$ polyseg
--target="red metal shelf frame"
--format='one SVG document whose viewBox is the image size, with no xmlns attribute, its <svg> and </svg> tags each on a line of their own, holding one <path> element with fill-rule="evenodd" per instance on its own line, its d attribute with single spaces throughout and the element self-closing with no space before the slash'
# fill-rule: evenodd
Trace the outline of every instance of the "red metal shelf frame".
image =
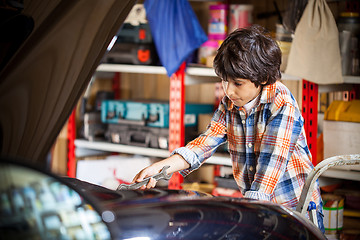
<svg viewBox="0 0 360 240">
<path fill-rule="evenodd" d="M 68 151 L 67 172 L 67 176 L 70 177 L 75 178 L 76 176 L 76 165 L 75 148 L 76 130 L 76 109 L 74 109 L 70 116 L 68 120 L 67 130 L 68 146 Z"/>
<path fill-rule="evenodd" d="M 312 157 L 312 162 L 314 166 L 317 164 L 317 126 L 318 118 L 317 120 L 318 114 L 318 85 L 303 79 L 302 97 L 302 113 L 305 123 L 304 123 L 307 140 L 308 144 Z"/>
<path fill-rule="evenodd" d="M 185 108 L 185 70 L 186 66 L 183 62 L 177 72 L 173 74 L 170 78 L 170 85 L 169 108 L 169 151 L 171 152 L 177 148 L 184 146 L 185 132 L 184 120 Z M 169 189 L 181 189 L 181 183 L 183 182 L 183 178 L 180 174 L 176 172 L 169 181 Z"/>
</svg>

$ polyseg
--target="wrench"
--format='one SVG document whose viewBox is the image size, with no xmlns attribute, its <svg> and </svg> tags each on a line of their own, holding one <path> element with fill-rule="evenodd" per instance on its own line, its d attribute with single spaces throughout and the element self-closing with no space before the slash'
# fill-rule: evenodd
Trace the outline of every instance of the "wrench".
<svg viewBox="0 0 360 240">
<path fill-rule="evenodd" d="M 120 184 L 117 188 L 116 190 L 132 190 L 137 189 L 144 185 L 145 185 L 149 182 L 150 178 L 154 178 L 157 181 L 161 179 L 169 180 L 171 178 L 172 174 L 168 175 L 166 172 L 166 169 L 170 168 L 170 166 L 164 166 L 160 172 L 150 177 L 144 179 L 143 181 L 131 184 Z"/>
</svg>

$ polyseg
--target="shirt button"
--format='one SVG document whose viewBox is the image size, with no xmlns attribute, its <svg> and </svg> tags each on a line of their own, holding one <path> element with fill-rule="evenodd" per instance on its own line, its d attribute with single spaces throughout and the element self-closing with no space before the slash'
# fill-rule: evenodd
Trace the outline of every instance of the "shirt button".
<svg viewBox="0 0 360 240">
<path fill-rule="evenodd" d="M 253 166 L 250 166 L 249 169 L 251 171 L 253 171 Z"/>
<path fill-rule="evenodd" d="M 251 142 L 250 144 L 249 142 L 248 147 L 251 148 L 252 146 Z"/>
<path fill-rule="evenodd" d="M 242 120 L 242 124 L 245 124 L 245 120 Z"/>
</svg>

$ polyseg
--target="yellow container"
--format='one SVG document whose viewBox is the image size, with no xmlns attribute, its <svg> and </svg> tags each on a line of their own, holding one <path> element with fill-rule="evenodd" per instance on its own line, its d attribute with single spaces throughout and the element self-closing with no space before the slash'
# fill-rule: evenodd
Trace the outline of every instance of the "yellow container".
<svg viewBox="0 0 360 240">
<path fill-rule="evenodd" d="M 209 193 L 211 194 L 215 186 L 214 184 L 210 184 L 200 183 L 195 182 L 193 183 L 184 183 L 182 184 L 182 188 L 185 190 L 189 190 L 202 192 Z"/>
<path fill-rule="evenodd" d="M 328 108 L 325 113 L 324 119 L 327 120 L 339 121 L 354 122 L 359 122 L 360 124 L 360 100 L 353 100 L 351 101 L 333 101 Z"/>
</svg>

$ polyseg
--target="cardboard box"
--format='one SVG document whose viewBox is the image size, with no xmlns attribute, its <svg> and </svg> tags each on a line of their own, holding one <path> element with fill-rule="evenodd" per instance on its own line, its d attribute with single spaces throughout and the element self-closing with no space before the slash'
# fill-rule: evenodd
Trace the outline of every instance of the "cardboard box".
<svg viewBox="0 0 360 240">
<path fill-rule="evenodd" d="M 324 159 L 334 156 L 349 154 L 360 154 L 360 123 L 355 122 L 333 121 L 328 120 L 324 120 L 323 124 L 324 128 L 323 132 L 324 136 Z M 360 166 L 356 165 L 346 166 L 333 167 L 335 168 L 351 170 L 356 170 L 360 171 Z"/>
<path fill-rule="evenodd" d="M 130 183 L 137 173 L 144 168 L 148 166 L 152 163 L 151 159 L 147 157 L 135 156 L 131 157 L 121 156 L 110 156 L 105 159 L 99 160 L 81 160 L 77 161 L 77 167 L 76 178 L 85 181 L 112 189 L 116 189 L 120 183 Z"/>
</svg>

